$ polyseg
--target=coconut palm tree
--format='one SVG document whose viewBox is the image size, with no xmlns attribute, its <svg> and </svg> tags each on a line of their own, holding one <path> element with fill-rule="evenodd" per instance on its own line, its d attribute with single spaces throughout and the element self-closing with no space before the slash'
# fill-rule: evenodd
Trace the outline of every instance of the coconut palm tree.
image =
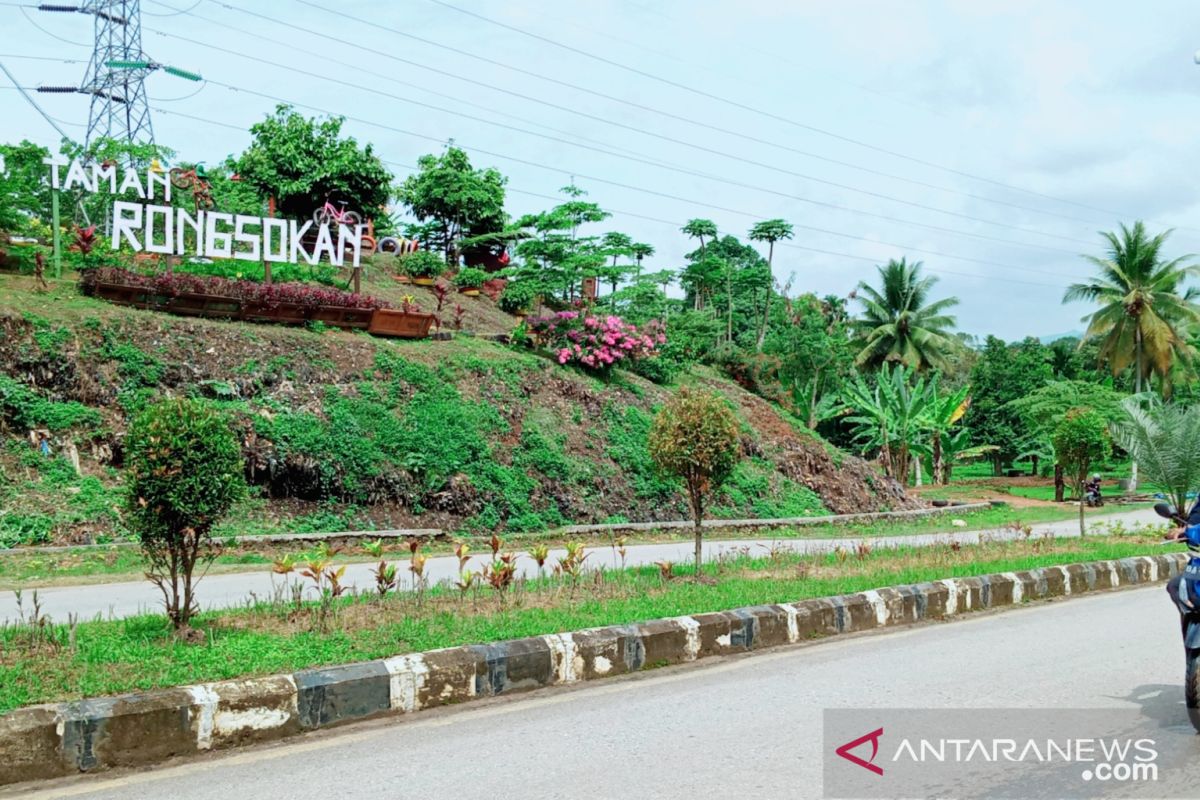
<svg viewBox="0 0 1200 800">
<path fill-rule="evenodd" d="M 904 364 L 918 370 L 946 367 L 949 356 L 960 347 L 951 332 L 957 321 L 945 311 L 959 303 L 958 298 L 951 297 L 929 302 L 937 278 L 921 276 L 922 262 L 909 263 L 902 258 L 877 269 L 882 283 L 879 290 L 860 281 L 855 294 L 863 309 L 862 316 L 853 320 L 851 324 L 863 341 L 863 347 L 856 359 L 857 366 L 877 367 L 886 363 Z"/>
<path fill-rule="evenodd" d="M 1089 323 L 1080 345 L 1093 336 L 1101 339 L 1099 357 L 1108 363 L 1115 376 L 1133 365 L 1136 393 L 1142 392 L 1144 381 L 1154 375 L 1159 375 L 1165 393 L 1169 392 L 1169 374 L 1174 361 L 1191 362 L 1194 352 L 1183 333 L 1184 326 L 1200 321 L 1200 307 L 1194 301 L 1198 295 L 1195 288 L 1184 289 L 1183 284 L 1188 277 L 1200 274 L 1196 265 L 1188 264 L 1189 254 L 1165 262 L 1161 251 L 1170 231 L 1150 237 L 1140 219 L 1131 228 L 1121 225 L 1120 233 L 1102 232 L 1109 246 L 1104 257 L 1085 255 L 1086 259 L 1098 268 L 1100 274 L 1089 282 L 1073 284 L 1065 291 L 1063 303 L 1081 300 L 1097 303 L 1100 308 L 1082 319 Z"/>
<path fill-rule="evenodd" d="M 1063 303 L 1082 300 L 1099 304 L 1099 309 L 1083 318 L 1089 324 L 1080 344 L 1093 337 L 1100 338 L 1099 358 L 1108 362 L 1115 376 L 1131 366 L 1134 370 L 1135 392 L 1141 394 L 1145 379 L 1159 375 L 1162 394 L 1169 394 L 1172 363 L 1190 363 L 1196 353 L 1182 333 L 1186 327 L 1200 320 L 1200 307 L 1195 302 L 1197 289 L 1182 287 L 1187 278 L 1199 274 L 1197 266 L 1188 263 L 1189 254 L 1165 262 L 1161 250 L 1171 230 L 1150 237 L 1140 219 L 1130 228 L 1122 224 L 1119 233 L 1102 232 L 1109 246 L 1104 257 L 1085 255 L 1086 259 L 1099 269 L 1099 275 L 1090 282 L 1070 285 L 1064 295 Z M 1136 489 L 1138 465 L 1136 455 L 1131 466 L 1130 489 Z"/>
</svg>

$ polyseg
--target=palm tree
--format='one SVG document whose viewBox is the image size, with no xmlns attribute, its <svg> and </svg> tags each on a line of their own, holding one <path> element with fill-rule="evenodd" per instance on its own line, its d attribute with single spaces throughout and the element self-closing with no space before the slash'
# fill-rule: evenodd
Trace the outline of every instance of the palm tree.
<svg viewBox="0 0 1200 800">
<path fill-rule="evenodd" d="M 1164 262 L 1161 251 L 1170 230 L 1150 238 L 1140 220 L 1131 228 L 1121 225 L 1120 233 L 1102 232 L 1109 245 L 1105 257 L 1083 256 L 1099 269 L 1099 275 L 1090 282 L 1070 285 L 1064 295 L 1063 303 L 1084 300 L 1100 304 L 1099 309 L 1083 318 L 1089 324 L 1080 344 L 1092 337 L 1101 337 L 1099 358 L 1108 362 L 1115 376 L 1133 365 L 1136 391 L 1141 394 L 1144 379 L 1158 374 L 1165 394 L 1169 391 L 1169 375 L 1173 361 L 1191 362 L 1194 352 L 1182 332 L 1183 327 L 1200 320 L 1200 307 L 1192 301 L 1198 296 L 1195 288 L 1183 289 L 1182 285 L 1188 277 L 1200 274 L 1196 265 L 1185 263 L 1192 256 L 1186 255 Z"/>
<path fill-rule="evenodd" d="M 652 245 L 645 243 L 632 243 L 630 251 L 635 259 L 636 267 L 635 280 L 641 276 L 642 266 L 642 262 L 644 258 L 652 257 L 655 253 L 655 249 Z"/>
<path fill-rule="evenodd" d="M 1183 406 L 1175 404 L 1164 404 L 1153 395 L 1127 397 L 1122 406 L 1122 415 L 1112 427 L 1113 436 L 1119 445 L 1143 463 L 1152 480 L 1164 491 L 1179 515 L 1187 516 L 1189 494 L 1200 482 L 1200 405 Z"/>
<path fill-rule="evenodd" d="M 748 234 L 748 238 L 753 241 L 768 241 L 768 271 L 763 319 L 758 332 L 756 343 L 756 348 L 760 353 L 763 347 L 768 323 L 771 303 L 772 289 L 774 284 L 772 266 L 774 245 L 776 241 L 791 239 L 793 235 L 793 226 L 782 219 L 772 219 L 754 224 Z"/>
<path fill-rule="evenodd" d="M 1200 306 L 1193 302 L 1197 295 L 1196 288 L 1181 289 L 1187 277 L 1199 274 L 1196 266 L 1186 263 L 1190 254 L 1164 262 L 1161 252 L 1170 230 L 1150 238 L 1139 219 L 1130 229 L 1122 223 L 1119 236 L 1113 232 L 1101 232 L 1108 243 L 1106 257 L 1083 256 L 1099 269 L 1099 275 L 1090 282 L 1070 285 L 1064 295 L 1063 303 L 1084 300 L 1099 304 L 1101 308 L 1083 318 L 1089 324 L 1080 344 L 1092 337 L 1101 337 L 1099 358 L 1108 361 L 1114 376 L 1133 365 L 1136 393 L 1141 394 L 1145 378 L 1158 374 L 1163 395 L 1170 392 L 1170 372 L 1173 362 L 1191 363 L 1195 352 L 1181 332 L 1185 326 L 1200 320 Z M 1137 457 L 1131 464 L 1130 489 L 1137 489 Z"/>
<path fill-rule="evenodd" d="M 958 304 L 958 298 L 950 297 L 929 303 L 930 293 L 937 281 L 937 277 L 922 277 L 922 262 L 908 263 L 902 258 L 878 269 L 882 285 L 879 291 L 861 281 L 856 290 L 857 298 L 863 307 L 862 317 L 852 320 L 852 326 L 864 341 L 864 346 L 856 359 L 856 365 L 875 367 L 888 363 L 904 364 L 918 370 L 946 367 L 948 357 L 959 347 L 951 332 L 956 322 L 955 317 L 945 314 L 946 310 Z"/>
</svg>

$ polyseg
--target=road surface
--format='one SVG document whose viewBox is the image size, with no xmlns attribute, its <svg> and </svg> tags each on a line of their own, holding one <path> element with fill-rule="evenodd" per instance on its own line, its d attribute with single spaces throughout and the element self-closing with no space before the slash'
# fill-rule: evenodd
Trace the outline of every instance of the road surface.
<svg viewBox="0 0 1200 800">
<path fill-rule="evenodd" d="M 886 633 L 868 634 L 538 693 L 363 724 L 273 745 L 206 756 L 144 773 L 75 777 L 29 797 L 168 798 L 175 800 L 226 800 L 230 798 L 408 798 L 457 800 L 647 798 L 702 800 L 709 798 L 820 798 L 823 762 L 837 743 L 822 743 L 822 708 L 1123 708 L 1145 731 L 1197 755 L 1188 766 L 1163 769 L 1150 797 L 1195 797 L 1200 783 L 1200 737 L 1193 735 L 1182 705 L 1182 672 L 1177 621 L 1160 586 L 1083 597 Z"/>
<path fill-rule="evenodd" d="M 161 593 L 146 580 L 141 581 L 41 588 L 37 590 L 42 613 L 61 623 L 72 613 L 85 620 L 101 617 L 124 617 L 163 610 Z M 224 608 L 244 603 L 254 595 L 261 599 L 270 599 L 275 586 L 283 586 L 283 580 L 267 571 L 218 574 L 204 577 L 197 591 L 203 609 Z M 704 547 L 705 559 L 746 547 L 762 555 L 772 544 L 805 553 L 829 552 L 838 547 L 850 549 L 867 537 L 810 539 L 756 539 L 708 541 Z M 965 544 L 978 542 L 981 538 L 1008 539 L 1021 535 L 1010 529 L 873 537 L 868 538 L 873 547 L 923 546 L 955 540 Z M 627 546 L 627 566 L 643 565 L 665 560 L 686 566 L 693 557 L 693 544 L 689 542 Z M 454 556 L 430 558 L 425 568 L 431 585 L 458 578 L 458 562 Z M 1116 522 L 1127 524 L 1161 522 L 1151 509 L 1100 516 L 1088 524 L 1092 528 Z M 370 563 L 349 564 L 343 583 L 368 592 L 374 591 Z M 588 568 L 621 566 L 621 560 L 607 544 L 588 547 Z M 1077 520 L 1034 525 L 1035 535 L 1078 536 Z M 0 623 L 18 620 L 18 608 L 14 591 L 0 592 Z M 520 573 L 536 577 L 537 566 L 527 555 L 519 560 Z M 407 571 L 407 559 L 399 559 L 402 584 L 411 587 L 412 574 Z M 484 562 L 477 552 L 468 568 L 479 573 Z M 25 614 L 30 613 L 31 591 L 25 591 Z M 553 550 L 547 568 L 565 552 Z"/>
</svg>

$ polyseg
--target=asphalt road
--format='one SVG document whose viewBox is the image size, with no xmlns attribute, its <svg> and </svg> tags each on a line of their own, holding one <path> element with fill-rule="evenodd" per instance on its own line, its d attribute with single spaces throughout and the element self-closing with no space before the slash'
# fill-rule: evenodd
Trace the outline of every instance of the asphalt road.
<svg viewBox="0 0 1200 800">
<path fill-rule="evenodd" d="M 82 619 L 123 617 L 162 610 L 162 596 L 152 584 L 142 581 L 41 588 L 37 590 L 42 613 L 61 623 L 73 612 Z M 267 571 L 210 575 L 203 578 L 197 592 L 203 609 L 223 608 L 241 604 L 253 598 L 270 599 L 283 580 Z M 873 547 L 922 546 L 955 540 L 965 544 L 978 542 L 982 537 L 1005 539 L 1021 535 L 1011 530 L 956 532 L 869 538 Z M 669 559 L 682 567 L 693 559 L 693 545 L 689 542 L 628 546 L 626 564 L 631 567 Z M 802 552 L 828 552 L 840 546 L 851 549 L 865 537 L 810 539 L 781 539 L 773 541 L 779 546 Z M 761 554 L 774 543 L 769 539 L 706 541 L 704 551 L 706 560 L 745 547 Z M 425 568 L 431 585 L 458 578 L 458 560 L 451 556 L 430 558 Z M 1100 516 L 1089 524 L 1092 528 L 1113 523 L 1162 522 L 1150 509 Z M 349 564 L 343 583 L 368 592 L 373 591 L 374 581 L 370 574 L 372 564 Z M 588 547 L 587 567 L 620 566 L 622 560 L 607 546 Z M 1034 535 L 1078 536 L 1077 520 L 1034 525 Z M 18 620 L 18 608 L 14 591 L 0 592 L 0 623 Z M 527 556 L 519 560 L 520 573 L 533 577 L 538 572 L 535 562 Z M 411 587 L 411 577 L 405 559 L 399 560 L 402 584 Z M 468 568 L 480 572 L 484 561 L 476 554 Z M 554 550 L 547 565 L 552 565 L 565 551 Z M 31 592 L 24 592 L 26 614 L 30 611 Z"/>
<path fill-rule="evenodd" d="M 142 773 L 74 778 L 29 797 L 168 798 L 175 800 L 225 800 L 229 798 L 408 798 L 460 800 L 634 798 L 821 798 L 824 765 L 839 742 L 822 742 L 822 712 L 828 708 L 949 708 L 1110 709 L 1136 720 L 1139 735 L 1153 735 L 1162 745 L 1196 756 L 1183 764 L 1163 765 L 1155 784 L 1140 787 L 1152 797 L 1197 797 L 1200 784 L 1200 738 L 1191 731 L 1182 703 L 1182 666 L 1176 617 L 1160 586 L 1061 601 L 881 634 L 870 634 L 638 675 L 626 678 L 357 725 L 280 744 L 209 756 Z M 980 786 L 942 786 L 941 796 L 971 796 Z M 1035 781 L 1025 783 L 1029 797 L 1055 796 Z M 1020 767 L 1011 774 L 1017 783 L 1033 774 Z"/>
</svg>

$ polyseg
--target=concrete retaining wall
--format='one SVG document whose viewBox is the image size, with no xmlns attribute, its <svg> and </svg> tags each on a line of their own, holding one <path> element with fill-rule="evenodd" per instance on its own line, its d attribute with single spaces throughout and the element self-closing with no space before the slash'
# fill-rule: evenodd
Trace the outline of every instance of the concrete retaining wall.
<svg viewBox="0 0 1200 800">
<path fill-rule="evenodd" d="M 498 695 L 613 676 L 715 656 L 759 650 L 837 634 L 875 630 L 1039 600 L 1157 582 L 1178 574 L 1186 561 L 1185 554 L 1164 554 L 894 587 L 782 605 L 763 606 L 420 653 L 369 662 L 300 671 L 296 673 L 23 708 L 0 717 L 0 783 L 5 784 L 123 766 L 139 766 L 209 750 L 284 738 L 308 731 L 391 714 L 406 713 Z"/>
</svg>

